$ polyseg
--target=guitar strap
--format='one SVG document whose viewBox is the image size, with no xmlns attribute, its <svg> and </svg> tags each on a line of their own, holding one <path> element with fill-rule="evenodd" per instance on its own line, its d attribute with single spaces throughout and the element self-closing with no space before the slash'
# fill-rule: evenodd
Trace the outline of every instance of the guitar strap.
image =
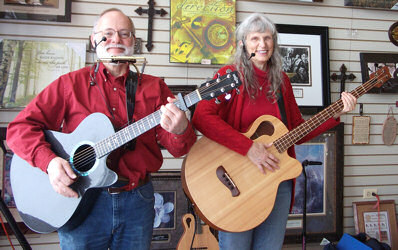
<svg viewBox="0 0 398 250">
<path fill-rule="evenodd" d="M 279 98 L 278 99 L 278 106 L 280 111 L 282 122 L 286 125 L 284 126 L 288 127 L 287 119 L 286 115 L 284 102 L 283 97 L 282 90 L 279 90 L 278 93 Z"/>
<path fill-rule="evenodd" d="M 127 78 L 125 87 L 126 89 L 126 103 L 127 115 L 128 125 L 130 125 L 133 121 L 133 117 L 135 102 L 135 95 L 137 88 L 137 81 L 138 79 L 137 74 L 130 70 Z M 130 150 L 134 150 L 135 148 L 136 142 L 136 138 L 131 141 L 125 144 L 123 148 Z"/>
</svg>

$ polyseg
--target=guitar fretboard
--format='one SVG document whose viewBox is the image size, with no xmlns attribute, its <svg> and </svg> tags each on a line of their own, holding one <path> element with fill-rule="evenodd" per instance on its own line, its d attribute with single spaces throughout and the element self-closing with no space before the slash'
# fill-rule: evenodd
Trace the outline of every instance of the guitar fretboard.
<svg viewBox="0 0 398 250">
<path fill-rule="evenodd" d="M 294 129 L 282 136 L 274 142 L 274 146 L 275 146 L 279 153 L 283 153 L 289 148 L 327 120 L 342 110 L 344 106 L 343 101 L 340 99 L 334 103 L 320 112 L 303 123 Z M 387 81 L 391 77 L 386 66 L 375 73 L 375 77 L 366 82 L 350 92 L 354 97 L 358 98 L 367 92 L 371 89 L 378 84 L 382 84 Z"/>
<path fill-rule="evenodd" d="M 112 151 L 116 149 L 130 141 L 160 124 L 161 115 L 161 111 L 159 109 L 153 113 L 124 128 L 120 130 L 111 136 L 95 144 L 94 147 L 95 152 L 98 158 L 100 158 L 108 154 Z M 185 103 L 188 108 L 195 104 L 201 100 L 200 96 L 197 91 L 193 91 L 183 97 Z M 177 107 L 184 111 L 183 107 L 184 107 L 178 99 L 174 103 Z"/>
</svg>

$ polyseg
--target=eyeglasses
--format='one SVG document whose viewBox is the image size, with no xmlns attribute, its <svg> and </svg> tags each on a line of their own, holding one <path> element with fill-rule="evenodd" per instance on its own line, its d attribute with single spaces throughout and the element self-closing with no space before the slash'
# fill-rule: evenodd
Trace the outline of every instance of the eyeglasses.
<svg viewBox="0 0 398 250">
<path fill-rule="evenodd" d="M 102 35 L 109 39 L 113 37 L 117 32 L 119 36 L 122 39 L 127 39 L 133 36 L 134 36 L 133 32 L 128 30 L 122 30 L 116 31 L 112 29 L 107 29 L 103 31 L 95 32 L 94 34 L 102 33 Z"/>
</svg>

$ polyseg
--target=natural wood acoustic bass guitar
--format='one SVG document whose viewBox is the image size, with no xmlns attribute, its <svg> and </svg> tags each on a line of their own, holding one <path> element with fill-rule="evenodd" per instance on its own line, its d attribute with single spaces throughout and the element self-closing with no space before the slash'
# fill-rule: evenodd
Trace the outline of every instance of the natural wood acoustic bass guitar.
<svg viewBox="0 0 398 250">
<path fill-rule="evenodd" d="M 255 227 L 264 221 L 270 213 L 274 204 L 278 187 L 282 181 L 296 178 L 302 171 L 302 167 L 299 161 L 288 156 L 287 149 L 330 118 L 342 110 L 344 105 L 340 99 L 291 131 L 289 131 L 281 121 L 273 116 L 265 115 L 258 118 L 244 135 L 252 140 L 267 143 L 273 142 L 270 152 L 280 160 L 280 169 L 262 174 L 247 156 L 243 156 L 211 140 L 204 136 L 195 143 L 188 154 L 182 167 L 182 184 L 185 192 L 196 207 L 196 211 L 207 224 L 219 230 L 234 232 L 246 231 Z M 373 74 L 371 79 L 350 92 L 357 98 L 364 94 L 372 88 L 380 86 L 391 78 L 388 67 L 383 67 Z"/>
</svg>

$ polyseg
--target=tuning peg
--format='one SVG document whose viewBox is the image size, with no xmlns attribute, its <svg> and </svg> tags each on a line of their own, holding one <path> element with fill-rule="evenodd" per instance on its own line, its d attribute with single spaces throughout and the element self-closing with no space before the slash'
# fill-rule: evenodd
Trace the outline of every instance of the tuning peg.
<svg viewBox="0 0 398 250">
<path fill-rule="evenodd" d="M 226 100 L 230 100 L 231 96 L 231 94 L 229 93 L 227 94 L 226 94 L 225 98 Z"/>
<path fill-rule="evenodd" d="M 235 88 L 237 94 L 239 95 L 240 94 L 240 90 L 237 88 Z"/>
<path fill-rule="evenodd" d="M 217 98 L 216 97 L 215 102 L 216 104 L 220 104 L 221 103 L 219 99 Z"/>
<path fill-rule="evenodd" d="M 232 72 L 232 70 L 231 69 L 227 69 L 226 72 L 227 74 L 228 72 L 228 74 Z"/>
</svg>

